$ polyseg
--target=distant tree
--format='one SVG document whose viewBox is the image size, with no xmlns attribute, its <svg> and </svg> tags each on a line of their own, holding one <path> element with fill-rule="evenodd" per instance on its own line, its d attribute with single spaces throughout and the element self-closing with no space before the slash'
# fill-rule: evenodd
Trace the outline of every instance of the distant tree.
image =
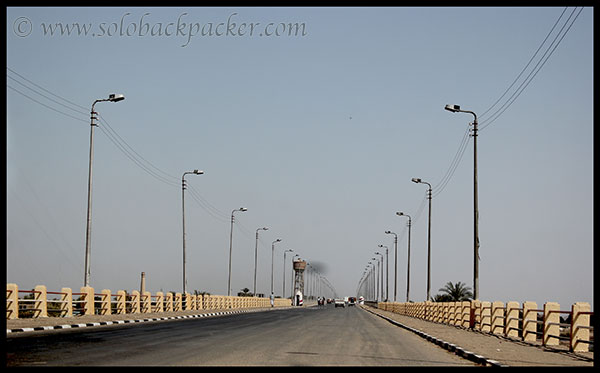
<svg viewBox="0 0 600 373">
<path fill-rule="evenodd" d="M 470 288 L 460 281 L 453 285 L 452 282 L 448 282 L 443 288 L 439 289 L 443 294 L 439 294 L 434 297 L 434 301 L 464 301 L 471 300 L 473 296 Z"/>
<path fill-rule="evenodd" d="M 242 291 L 238 293 L 238 296 L 253 296 L 253 295 L 248 288 L 244 288 L 240 290 Z"/>
<path fill-rule="evenodd" d="M 451 297 L 447 294 L 438 294 L 433 297 L 433 301 L 436 302 L 448 302 L 452 301 Z"/>
</svg>

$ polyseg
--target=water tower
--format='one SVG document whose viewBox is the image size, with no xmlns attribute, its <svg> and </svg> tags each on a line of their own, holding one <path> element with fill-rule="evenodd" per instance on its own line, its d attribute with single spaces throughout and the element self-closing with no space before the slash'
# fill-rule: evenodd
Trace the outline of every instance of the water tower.
<svg viewBox="0 0 600 373">
<path fill-rule="evenodd" d="M 301 305 L 302 303 L 304 291 L 304 278 L 303 274 L 306 267 L 306 261 L 300 260 L 293 260 L 293 267 L 295 275 L 294 276 L 294 289 L 293 294 L 294 296 L 293 301 L 293 305 Z"/>
</svg>

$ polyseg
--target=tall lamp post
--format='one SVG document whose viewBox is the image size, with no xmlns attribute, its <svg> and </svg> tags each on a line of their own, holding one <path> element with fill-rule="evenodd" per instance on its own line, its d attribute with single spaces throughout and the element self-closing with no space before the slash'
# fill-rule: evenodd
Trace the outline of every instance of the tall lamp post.
<svg viewBox="0 0 600 373">
<path fill-rule="evenodd" d="M 409 297 L 410 269 L 410 252 L 411 230 L 411 217 L 407 214 L 402 213 L 404 212 L 396 212 L 396 215 L 400 216 L 404 216 L 408 217 L 408 246 L 407 273 L 407 285 L 406 298 L 406 302 L 409 302 Z"/>
<path fill-rule="evenodd" d="M 278 242 L 279 242 L 283 241 L 279 238 L 272 242 L 272 259 L 271 278 L 271 296 L 274 296 L 274 282 L 273 278 L 274 274 L 274 244 Z"/>
<path fill-rule="evenodd" d="M 428 248 L 427 271 L 427 296 L 426 301 L 429 301 L 430 297 L 430 279 L 431 281 L 430 271 L 431 245 L 430 247 L 431 241 L 431 209 L 432 189 L 431 185 L 427 182 L 423 181 L 419 178 L 412 178 L 412 181 L 416 183 L 421 183 L 429 185 L 427 197 L 429 201 L 429 206 L 428 229 Z"/>
<path fill-rule="evenodd" d="M 186 286 L 187 282 L 186 273 L 186 252 L 185 229 L 185 214 L 184 191 L 186 190 L 186 186 L 185 175 L 190 174 L 202 175 L 204 172 L 199 170 L 195 170 L 191 172 L 184 172 L 182 176 L 182 225 L 183 233 L 182 231 L 183 249 L 183 294 L 186 294 Z"/>
<path fill-rule="evenodd" d="M 229 261 L 229 266 L 228 287 L 228 296 L 232 295 L 231 294 L 231 273 L 232 253 L 232 236 L 234 220 L 234 212 L 239 211 L 243 212 L 247 211 L 247 208 L 241 207 L 241 208 L 233 210 L 231 216 L 231 221 L 230 240 Z"/>
<path fill-rule="evenodd" d="M 478 127 L 477 116 L 474 112 L 466 110 L 461 110 L 459 105 L 446 105 L 444 109 L 453 112 L 471 113 L 474 116 L 473 129 L 472 135 L 474 140 L 474 239 L 474 272 L 473 274 L 474 278 L 473 282 L 474 296 L 475 300 L 479 299 L 479 288 L 478 284 L 479 280 L 479 266 L 478 262 L 479 260 L 479 246 L 478 219 L 478 189 L 477 166 L 477 135 Z"/>
<path fill-rule="evenodd" d="M 389 265 L 388 250 L 388 246 L 379 244 L 378 247 L 387 249 L 386 250 L 386 261 L 385 259 L 386 264 L 385 268 L 386 274 L 386 295 L 385 300 L 388 301 L 389 299 L 389 293 L 388 289 L 389 279 Z"/>
<path fill-rule="evenodd" d="M 108 99 L 98 99 L 94 101 L 91 107 L 90 139 L 89 158 L 88 181 L 87 215 L 86 230 L 85 260 L 84 277 L 84 286 L 89 287 L 90 275 L 91 245 L 91 220 L 92 198 L 92 173 L 93 153 L 93 149 L 94 127 L 98 125 L 94 122 L 97 120 L 95 109 L 96 103 L 106 101 L 117 102 L 125 99 L 124 95 L 120 94 L 109 94 Z"/>
<path fill-rule="evenodd" d="M 255 257 L 254 276 L 254 296 L 256 296 L 256 288 L 257 268 L 257 252 L 258 238 L 258 234 L 259 230 L 268 230 L 268 227 L 262 227 L 264 228 L 260 228 L 256 229 L 256 234 L 255 253 Z"/>
<path fill-rule="evenodd" d="M 282 294 L 282 298 L 285 298 L 285 276 L 286 258 L 286 254 L 289 252 L 293 252 L 292 248 L 287 250 L 285 250 L 283 254 L 284 254 L 283 265 L 283 277 Z"/>
<path fill-rule="evenodd" d="M 394 302 L 396 302 L 397 288 L 397 234 L 389 230 L 384 232 L 387 234 L 393 234 L 395 238 L 394 241 L 394 248 L 395 246 L 394 253 L 394 261 L 395 259 L 394 268 Z"/>
<path fill-rule="evenodd" d="M 369 298 L 367 299 L 372 299 L 370 300 L 375 301 L 375 295 L 374 297 L 375 291 L 375 286 L 373 282 L 373 267 L 375 266 L 372 262 L 368 262 L 367 265 L 369 269 L 368 279 L 369 293 Z"/>
<path fill-rule="evenodd" d="M 381 267 L 380 276 L 381 280 L 380 285 L 380 296 L 382 301 L 384 300 L 383 291 L 383 272 L 384 268 L 383 266 L 384 262 L 384 258 L 382 253 L 376 252 L 375 251 L 375 255 L 380 255 L 381 257 Z"/>
</svg>

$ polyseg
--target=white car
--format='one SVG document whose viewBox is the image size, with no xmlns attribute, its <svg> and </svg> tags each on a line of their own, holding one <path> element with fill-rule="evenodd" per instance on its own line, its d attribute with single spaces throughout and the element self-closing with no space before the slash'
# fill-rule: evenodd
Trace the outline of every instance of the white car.
<svg viewBox="0 0 600 373">
<path fill-rule="evenodd" d="M 340 299 L 338 298 L 334 300 L 334 304 L 336 308 L 339 307 L 345 307 L 345 303 L 344 299 Z"/>
</svg>

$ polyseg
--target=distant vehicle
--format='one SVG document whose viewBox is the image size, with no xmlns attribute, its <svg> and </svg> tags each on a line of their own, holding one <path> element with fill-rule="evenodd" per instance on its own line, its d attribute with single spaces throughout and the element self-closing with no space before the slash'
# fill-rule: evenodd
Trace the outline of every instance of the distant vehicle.
<svg viewBox="0 0 600 373">
<path fill-rule="evenodd" d="M 334 304 L 336 308 L 339 307 L 345 307 L 345 303 L 344 299 L 337 298 L 334 300 Z"/>
<path fill-rule="evenodd" d="M 359 304 L 364 305 L 364 297 L 362 296 L 360 296 L 358 300 Z"/>
<path fill-rule="evenodd" d="M 349 297 L 348 300 L 348 305 L 350 306 L 354 306 L 356 302 L 356 298 L 354 297 Z"/>
<path fill-rule="evenodd" d="M 327 298 L 327 304 L 329 304 L 333 303 L 333 299 L 329 298 Z"/>
</svg>

